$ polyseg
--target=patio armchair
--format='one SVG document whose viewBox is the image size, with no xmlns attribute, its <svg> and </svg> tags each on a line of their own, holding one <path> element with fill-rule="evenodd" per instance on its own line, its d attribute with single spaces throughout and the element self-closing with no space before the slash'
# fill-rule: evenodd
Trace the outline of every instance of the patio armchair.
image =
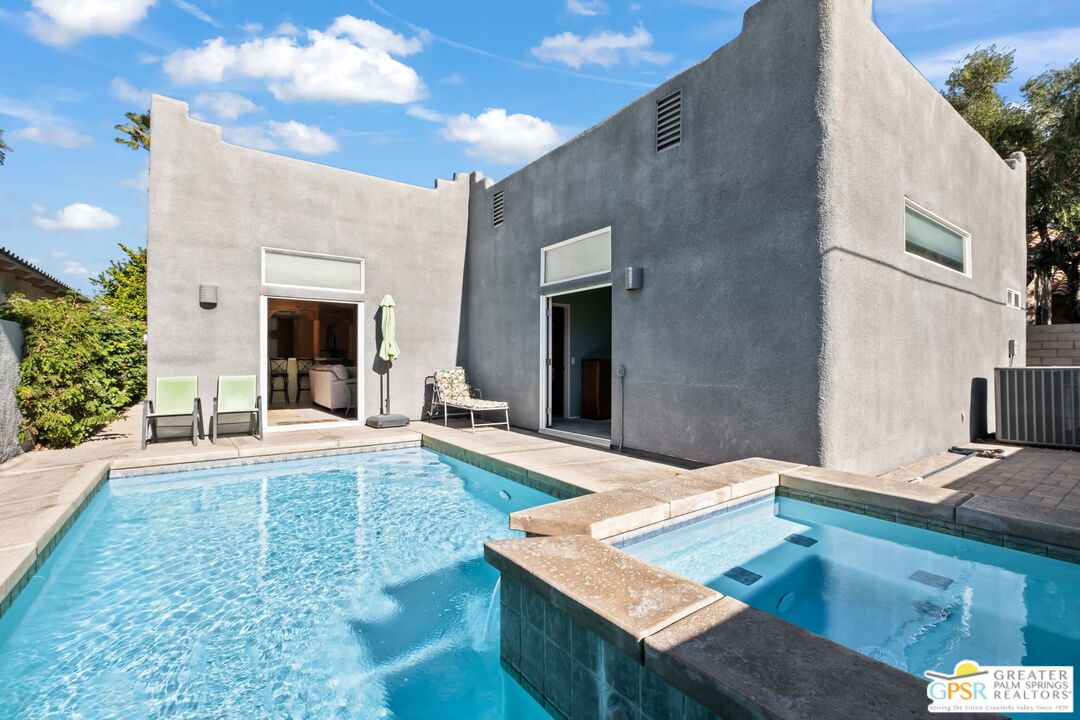
<svg viewBox="0 0 1080 720">
<path fill-rule="evenodd" d="M 257 378 L 252 374 L 242 376 L 219 376 L 217 391 L 214 400 L 213 413 L 210 423 L 211 442 L 216 443 L 222 415 L 236 415 L 247 416 L 249 423 L 248 432 L 262 441 L 262 426 L 261 397 L 257 393 Z"/>
<path fill-rule="evenodd" d="M 153 441 L 158 439 L 158 421 L 164 418 L 173 418 L 190 417 L 192 445 L 197 445 L 198 438 L 203 436 L 201 400 L 198 396 L 198 376 L 179 376 L 177 377 L 160 377 L 155 380 L 155 400 L 145 400 L 143 406 L 143 418 L 141 434 L 141 449 L 145 449 L 149 440 Z"/>
<path fill-rule="evenodd" d="M 450 408 L 463 411 L 454 416 L 469 415 L 473 433 L 479 427 L 504 425 L 509 431 L 509 403 L 483 399 L 480 389 L 470 386 L 465 370 L 459 366 L 454 368 L 437 370 L 429 378 L 433 388 L 431 404 L 429 408 L 429 418 L 434 417 L 435 409 L 441 405 L 444 422 L 446 426 Z M 505 420 L 496 422 L 476 423 L 475 414 L 491 411 L 503 411 Z"/>
</svg>

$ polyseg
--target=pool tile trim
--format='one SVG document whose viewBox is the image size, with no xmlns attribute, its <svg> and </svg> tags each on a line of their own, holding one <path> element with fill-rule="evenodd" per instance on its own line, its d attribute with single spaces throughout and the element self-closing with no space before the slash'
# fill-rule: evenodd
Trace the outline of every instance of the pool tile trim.
<svg viewBox="0 0 1080 720">
<path fill-rule="evenodd" d="M 32 562 L 23 570 L 11 588 L 0 601 L 0 618 L 4 615 L 18 596 L 52 553 L 83 512 L 104 486 L 109 476 L 109 468 L 107 462 L 88 465 L 91 478 L 88 489 L 77 502 L 70 507 L 66 518 L 50 537 L 39 539 L 35 549 Z"/>
</svg>

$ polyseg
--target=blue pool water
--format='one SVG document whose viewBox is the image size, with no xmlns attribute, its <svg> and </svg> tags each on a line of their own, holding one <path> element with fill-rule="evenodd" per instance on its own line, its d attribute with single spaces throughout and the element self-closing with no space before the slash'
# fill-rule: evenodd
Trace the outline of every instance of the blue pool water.
<svg viewBox="0 0 1080 720">
<path fill-rule="evenodd" d="M 508 512 L 552 501 L 550 496 L 420 448 L 109 481 L 0 622 L 0 718 L 504 718 L 548 718 L 541 708 L 501 671 L 498 660 L 497 604 L 489 611 L 498 574 L 482 560 L 482 541 L 515 536 L 508 528 Z"/>
<path fill-rule="evenodd" d="M 625 546 L 626 551 L 919 677 L 926 670 L 951 670 L 959 660 L 970 659 L 984 665 L 1075 665 L 1080 663 L 1080 566 L 785 498 L 768 499 Z"/>
</svg>

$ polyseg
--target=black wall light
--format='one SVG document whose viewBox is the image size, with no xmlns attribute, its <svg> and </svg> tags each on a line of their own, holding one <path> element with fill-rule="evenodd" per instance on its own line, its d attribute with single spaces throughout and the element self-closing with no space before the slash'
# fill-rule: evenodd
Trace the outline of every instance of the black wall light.
<svg viewBox="0 0 1080 720">
<path fill-rule="evenodd" d="M 643 269 L 640 267 L 627 267 L 625 271 L 625 286 L 626 290 L 641 290 L 643 283 Z"/>
</svg>

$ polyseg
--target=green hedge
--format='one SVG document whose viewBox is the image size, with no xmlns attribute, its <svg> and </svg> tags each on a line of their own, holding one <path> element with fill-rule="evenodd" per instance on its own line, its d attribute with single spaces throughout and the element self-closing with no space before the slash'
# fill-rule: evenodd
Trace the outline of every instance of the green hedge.
<svg viewBox="0 0 1080 720">
<path fill-rule="evenodd" d="M 20 368 L 20 382 L 15 391 L 24 420 L 24 433 L 46 447 L 69 447 L 84 441 L 97 429 L 117 418 L 121 409 L 142 398 L 146 390 L 146 366 L 145 325 L 98 301 L 90 301 L 75 295 L 59 299 L 29 300 L 15 293 L 3 309 L 3 317 L 21 323 L 25 335 L 24 358 Z"/>
</svg>

